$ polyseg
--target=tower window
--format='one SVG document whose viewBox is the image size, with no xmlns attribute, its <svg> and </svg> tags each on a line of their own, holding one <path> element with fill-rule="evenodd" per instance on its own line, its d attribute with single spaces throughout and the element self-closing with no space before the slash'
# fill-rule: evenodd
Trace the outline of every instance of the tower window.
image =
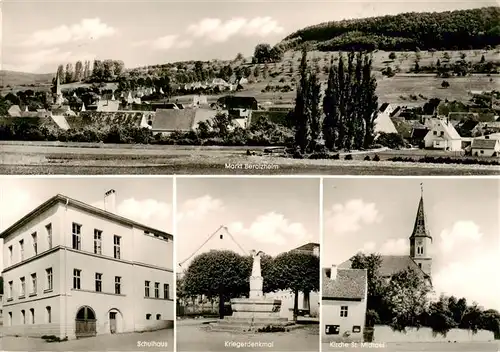
<svg viewBox="0 0 500 352">
<path fill-rule="evenodd" d="M 419 268 L 422 269 L 422 263 L 418 263 Z"/>
</svg>

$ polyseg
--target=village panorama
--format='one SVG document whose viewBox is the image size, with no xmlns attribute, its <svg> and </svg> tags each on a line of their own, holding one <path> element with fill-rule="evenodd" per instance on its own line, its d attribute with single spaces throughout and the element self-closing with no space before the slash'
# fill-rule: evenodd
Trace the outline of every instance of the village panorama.
<svg viewBox="0 0 500 352">
<path fill-rule="evenodd" d="M 241 37 L 231 60 L 211 59 L 169 62 L 168 57 L 192 45 L 191 39 L 172 44 L 178 35 L 133 44 L 129 50 L 147 56 L 149 48 L 167 48 L 164 61 L 131 68 L 112 49 L 104 56 L 69 59 L 43 66 L 51 73 L 19 72 L 37 66 L 27 60 L 37 55 L 19 56 L 24 65 L 14 65 L 15 55 L 9 53 L 16 43 L 4 45 L 0 87 L 0 172 L 4 174 L 287 174 L 374 175 L 479 175 L 498 174 L 500 146 L 500 31 L 498 6 L 440 12 L 415 12 L 334 21 L 294 28 L 276 28 L 267 44 L 264 31 L 242 54 Z M 237 22 L 247 39 L 256 33 L 260 20 L 262 29 L 276 23 L 268 17 L 253 20 L 235 19 L 225 22 L 214 20 L 213 44 L 227 52 L 224 41 L 234 35 L 231 25 Z M 81 25 L 67 26 L 69 39 L 77 41 L 83 37 L 73 32 L 80 28 L 102 27 L 101 38 L 91 37 L 91 41 L 106 40 L 118 31 L 97 19 L 82 21 Z M 20 46 L 27 47 L 33 43 L 52 44 L 41 39 L 41 34 L 51 34 L 51 29 L 38 30 Z M 203 21 L 188 28 L 193 38 L 204 38 Z M 15 38 L 14 24 L 4 31 L 4 41 Z M 9 20 L 10 3 L 4 10 L 4 22 Z M 200 51 L 212 45 L 207 38 Z"/>
</svg>

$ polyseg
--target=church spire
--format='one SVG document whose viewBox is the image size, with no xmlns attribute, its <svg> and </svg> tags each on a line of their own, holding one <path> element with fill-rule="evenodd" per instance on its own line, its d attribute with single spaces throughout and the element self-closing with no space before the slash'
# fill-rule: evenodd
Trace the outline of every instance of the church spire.
<svg viewBox="0 0 500 352">
<path fill-rule="evenodd" d="M 420 183 L 421 191 L 421 195 L 417 211 L 416 217 L 412 234 L 409 238 L 422 237 L 427 237 L 433 239 L 430 235 L 427 227 L 426 216 L 424 208 L 423 187 L 423 183 Z"/>
</svg>

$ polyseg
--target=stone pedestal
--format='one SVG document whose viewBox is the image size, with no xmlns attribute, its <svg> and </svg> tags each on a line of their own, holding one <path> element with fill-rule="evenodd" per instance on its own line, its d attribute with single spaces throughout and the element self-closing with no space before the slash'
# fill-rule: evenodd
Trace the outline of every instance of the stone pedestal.
<svg viewBox="0 0 500 352">
<path fill-rule="evenodd" d="M 250 277 L 250 290 L 249 295 L 250 299 L 259 299 L 263 298 L 263 279 L 261 276 L 257 277 L 254 276 Z"/>
</svg>

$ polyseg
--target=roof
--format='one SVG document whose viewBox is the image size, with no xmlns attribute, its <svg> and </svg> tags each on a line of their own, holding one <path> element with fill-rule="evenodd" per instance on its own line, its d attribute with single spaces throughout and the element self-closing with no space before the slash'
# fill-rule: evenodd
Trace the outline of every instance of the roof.
<svg viewBox="0 0 500 352">
<path fill-rule="evenodd" d="M 410 238 L 419 237 L 428 237 L 432 239 L 426 225 L 427 224 L 425 212 L 424 208 L 424 204 L 423 195 L 422 195 L 419 202 L 413 230 L 411 235 Z"/>
<path fill-rule="evenodd" d="M 57 194 L 45 202 L 23 217 L 0 234 L 0 238 L 4 238 L 23 226 L 58 203 L 62 203 L 82 210 L 95 215 L 101 216 L 113 221 L 126 225 L 136 227 L 172 240 L 173 236 L 163 231 L 158 230 L 123 217 L 115 214 L 90 205 L 85 203 L 60 194 Z"/>
<path fill-rule="evenodd" d="M 413 271 L 423 278 L 427 276 L 426 275 L 410 256 L 406 255 L 406 256 L 383 255 L 379 257 L 383 260 L 379 269 L 379 274 L 383 277 L 391 277 L 399 272 L 409 269 Z M 346 269 L 350 269 L 352 264 L 353 257 L 340 265 L 339 268 Z"/>
<path fill-rule="evenodd" d="M 456 130 L 453 125 L 449 120 L 440 118 L 435 118 L 431 120 L 432 126 L 431 131 L 438 127 L 438 126 L 442 128 L 448 140 L 461 140 L 461 137 Z"/>
<path fill-rule="evenodd" d="M 154 131 L 191 131 L 194 125 L 196 116 L 196 109 L 158 109 L 153 120 L 152 129 Z"/>
<path fill-rule="evenodd" d="M 389 103 L 383 103 L 379 108 L 379 112 L 385 112 L 385 110 L 389 107 Z"/>
<path fill-rule="evenodd" d="M 258 103 L 255 97 L 235 96 L 225 96 L 218 99 L 217 102 L 220 105 L 226 105 L 227 110 L 228 109 L 245 108 L 256 110 L 258 109 Z"/>
<path fill-rule="evenodd" d="M 411 137 L 413 139 L 419 140 L 423 140 L 429 131 L 428 128 L 422 125 L 423 126 L 415 126 L 412 128 Z"/>
<path fill-rule="evenodd" d="M 472 144 L 472 148 L 475 149 L 495 149 L 500 140 L 496 139 L 478 138 L 473 140 Z"/>
<path fill-rule="evenodd" d="M 19 106 L 17 105 L 12 105 L 8 110 L 8 114 L 12 117 L 20 117 L 21 115 L 21 110 Z"/>
<path fill-rule="evenodd" d="M 337 268 L 337 276 L 335 280 L 331 279 L 328 272 L 332 270 L 325 267 L 322 271 L 323 278 L 322 285 L 322 299 L 337 300 L 362 300 L 366 297 L 367 291 L 367 271 L 364 269 L 345 269 Z"/>
<path fill-rule="evenodd" d="M 321 244 L 317 243 L 310 242 L 294 249 L 292 250 L 309 251 L 313 252 L 315 248 L 319 247 L 320 245 Z"/>
</svg>

